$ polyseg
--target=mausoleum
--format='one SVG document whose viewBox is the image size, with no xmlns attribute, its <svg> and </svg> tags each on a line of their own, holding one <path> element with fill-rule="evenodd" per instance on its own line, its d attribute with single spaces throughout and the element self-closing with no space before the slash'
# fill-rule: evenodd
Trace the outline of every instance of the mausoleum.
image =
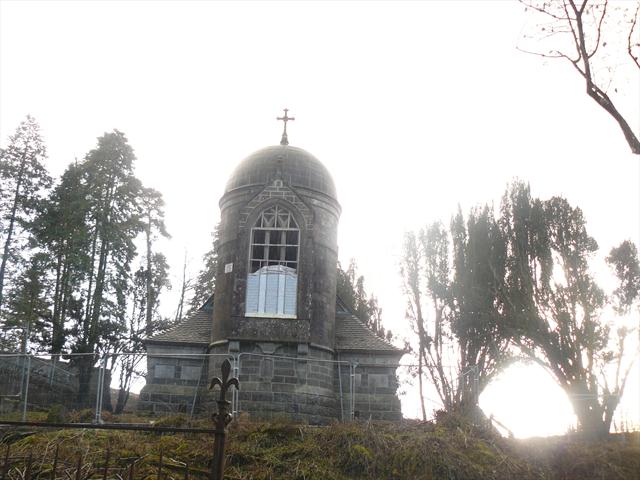
<svg viewBox="0 0 640 480">
<path fill-rule="evenodd" d="M 225 358 L 231 358 L 242 388 L 234 397 L 234 409 L 255 418 L 287 417 L 299 421 L 317 424 L 354 417 L 399 421 L 401 416 L 396 370 L 404 352 L 378 336 L 348 310 L 336 295 L 337 260 L 338 256 L 337 233 L 341 209 L 332 177 L 324 165 L 310 153 L 300 148 L 289 145 L 286 127 L 289 118 L 285 109 L 283 134 L 280 144 L 258 150 L 240 162 L 229 179 L 219 203 L 221 214 L 215 292 L 199 311 L 174 327 L 147 340 L 147 382 L 141 393 L 139 408 L 156 411 L 203 409 L 214 397 L 204 392 L 212 376 L 219 375 L 219 366 Z"/>
</svg>

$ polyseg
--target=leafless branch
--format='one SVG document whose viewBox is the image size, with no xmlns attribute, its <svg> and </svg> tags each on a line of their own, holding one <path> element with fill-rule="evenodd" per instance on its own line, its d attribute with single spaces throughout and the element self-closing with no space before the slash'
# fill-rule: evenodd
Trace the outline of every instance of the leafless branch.
<svg viewBox="0 0 640 480">
<path fill-rule="evenodd" d="M 639 1 L 636 9 L 631 27 L 629 31 L 628 40 L 628 54 L 637 67 L 640 68 L 640 61 L 639 57 L 635 56 L 632 51 L 634 46 L 632 41 L 633 35 L 634 30 L 635 30 L 640 12 L 640 3 Z M 635 44 L 636 47 L 640 47 L 640 42 Z"/>
<path fill-rule="evenodd" d="M 598 22 L 597 33 L 596 43 L 594 47 L 592 52 L 589 54 L 589 58 L 593 57 L 597 51 L 599 47 L 602 33 L 602 27 L 604 19 L 605 18 L 608 5 L 608 0 L 605 0 L 603 8 L 602 14 Z"/>
<path fill-rule="evenodd" d="M 569 61 L 585 80 L 586 93 L 618 123 L 633 154 L 640 155 L 640 140 L 627 121 L 604 91 L 597 85 L 593 76 L 593 66 L 591 61 L 601 45 L 607 14 L 608 0 L 601 3 L 603 13 L 597 14 L 593 11 L 593 22 L 588 26 L 596 30 L 593 34 L 597 41 L 590 52 L 587 48 L 587 34 L 585 30 L 585 12 L 589 12 L 590 0 L 563 0 L 562 5 L 564 17 L 553 12 L 553 4 L 541 4 L 528 0 L 520 0 L 524 5 L 538 12 L 543 13 L 556 20 L 570 29 L 576 51 L 577 59 L 565 53 L 552 50 L 548 53 L 529 51 L 516 46 L 519 51 L 547 58 L 563 58 Z M 636 9 L 632 24 L 627 37 L 627 52 L 636 66 L 640 69 L 640 58 L 634 54 L 634 48 L 640 46 L 640 44 L 633 44 L 634 34 L 637 26 L 640 3 Z M 551 36 L 547 35 L 543 39 Z"/>
<path fill-rule="evenodd" d="M 548 54 L 532 51 L 526 50 L 516 45 L 516 49 L 521 52 L 533 55 L 540 56 L 544 58 L 561 58 L 566 57 L 565 55 L 561 54 L 554 54 L 551 52 Z"/>
<path fill-rule="evenodd" d="M 527 8 L 529 8 L 538 12 L 546 15 L 557 20 L 563 21 L 566 20 L 565 18 L 554 14 L 552 12 L 545 9 L 541 7 L 538 7 L 534 2 L 525 0 L 518 0 Z"/>
</svg>

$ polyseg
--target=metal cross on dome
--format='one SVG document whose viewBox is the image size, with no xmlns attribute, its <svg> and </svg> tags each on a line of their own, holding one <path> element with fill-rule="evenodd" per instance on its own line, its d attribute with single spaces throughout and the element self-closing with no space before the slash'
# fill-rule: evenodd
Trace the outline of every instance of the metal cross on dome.
<svg viewBox="0 0 640 480">
<path fill-rule="evenodd" d="M 285 108 L 284 109 L 284 116 L 282 117 L 277 117 L 278 122 L 279 121 L 283 121 L 284 123 L 284 128 L 281 141 L 280 144 L 283 145 L 287 145 L 289 144 L 288 140 L 287 129 L 287 122 L 295 120 L 295 117 L 289 117 L 288 114 L 289 109 Z"/>
</svg>

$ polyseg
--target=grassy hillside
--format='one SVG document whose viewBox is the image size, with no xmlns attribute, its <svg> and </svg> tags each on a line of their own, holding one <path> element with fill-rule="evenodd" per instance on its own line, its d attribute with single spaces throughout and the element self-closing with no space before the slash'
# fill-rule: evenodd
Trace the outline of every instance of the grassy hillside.
<svg viewBox="0 0 640 480">
<path fill-rule="evenodd" d="M 523 440 L 512 440 L 449 419 L 438 424 L 409 422 L 401 424 L 376 424 L 372 423 L 338 424 L 327 427 L 313 427 L 279 423 L 263 423 L 235 422 L 230 430 L 228 448 L 227 479 L 296 479 L 300 480 L 385 479 L 484 479 L 640 479 L 640 434 L 615 435 L 602 442 L 588 442 L 566 437 Z M 213 440 L 205 435 L 164 435 L 132 432 L 112 432 L 81 430 L 40 432 L 28 435 L 5 432 L 5 440 L 12 443 L 12 455 L 33 453 L 40 458 L 39 468 L 44 471 L 55 444 L 60 444 L 60 452 L 72 466 L 81 451 L 84 460 L 97 466 L 103 461 L 105 449 L 110 448 L 112 463 L 124 462 L 134 457 L 143 457 L 136 472 L 136 478 L 156 478 L 159 452 L 163 452 L 165 465 L 163 478 L 184 478 L 182 464 L 187 462 L 193 479 L 207 469 Z M 179 417 L 161 423 L 184 422 Z"/>
</svg>

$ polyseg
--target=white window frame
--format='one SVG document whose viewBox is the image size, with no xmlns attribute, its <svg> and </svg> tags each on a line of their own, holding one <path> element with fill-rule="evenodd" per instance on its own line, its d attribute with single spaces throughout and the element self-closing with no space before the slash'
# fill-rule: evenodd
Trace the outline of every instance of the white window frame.
<svg viewBox="0 0 640 480">
<path fill-rule="evenodd" d="M 299 270 L 300 239 L 301 235 L 298 225 L 290 211 L 284 207 L 276 204 L 263 210 L 251 230 L 248 265 L 247 283 L 245 303 L 245 316 L 250 317 L 283 318 L 297 318 L 297 285 Z M 267 310 L 269 275 L 277 275 L 277 292 L 275 309 Z M 252 276 L 261 271 L 258 278 L 257 306 L 254 299 L 252 307 L 249 303 L 253 298 L 254 292 L 250 292 Z M 287 279 L 293 277 L 294 283 L 293 291 L 287 296 Z M 288 304 L 293 301 L 293 313 L 285 313 Z M 280 238 L 271 239 L 275 232 Z"/>
</svg>

